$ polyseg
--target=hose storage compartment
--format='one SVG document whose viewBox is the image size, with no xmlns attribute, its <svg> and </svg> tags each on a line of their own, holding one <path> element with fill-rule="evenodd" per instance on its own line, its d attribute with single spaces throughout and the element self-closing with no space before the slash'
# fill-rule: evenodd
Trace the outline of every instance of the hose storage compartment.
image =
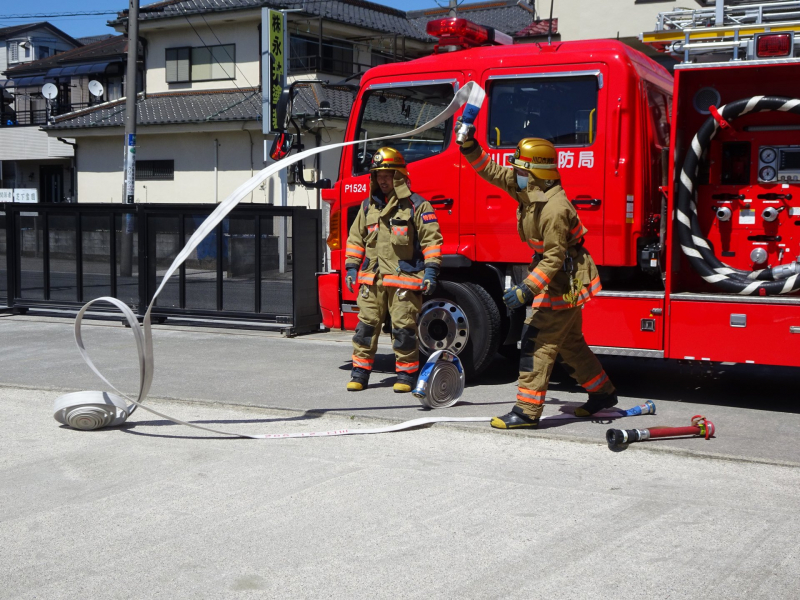
<svg viewBox="0 0 800 600">
<path fill-rule="evenodd" d="M 711 115 L 700 128 L 692 140 L 677 182 L 678 192 L 676 215 L 679 242 L 693 269 L 706 281 L 713 284 L 727 292 L 743 295 L 775 295 L 792 293 L 800 289 L 800 264 L 795 262 L 761 270 L 747 271 L 736 269 L 720 261 L 700 228 L 695 197 L 699 163 L 701 158 L 720 128 L 729 126 L 729 122 L 748 113 L 772 111 L 788 112 L 800 114 L 800 99 L 770 96 L 756 96 L 738 100 L 711 111 Z"/>
</svg>

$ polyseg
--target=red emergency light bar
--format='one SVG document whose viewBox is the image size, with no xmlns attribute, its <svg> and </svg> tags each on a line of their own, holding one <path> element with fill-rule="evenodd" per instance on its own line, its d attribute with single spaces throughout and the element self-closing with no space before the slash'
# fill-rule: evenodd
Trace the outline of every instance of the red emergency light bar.
<svg viewBox="0 0 800 600">
<path fill-rule="evenodd" d="M 788 32 L 782 33 L 769 33 L 759 34 L 755 36 L 756 52 L 756 56 L 760 58 L 769 58 L 791 56 L 793 49 L 793 34 Z"/>
<path fill-rule="evenodd" d="M 428 34 L 439 39 L 439 43 L 434 48 L 434 52 L 455 50 L 479 46 L 488 43 L 500 45 L 510 45 L 514 43 L 510 36 L 493 28 L 481 26 L 462 18 L 445 18 L 427 22 L 426 30 Z"/>
</svg>

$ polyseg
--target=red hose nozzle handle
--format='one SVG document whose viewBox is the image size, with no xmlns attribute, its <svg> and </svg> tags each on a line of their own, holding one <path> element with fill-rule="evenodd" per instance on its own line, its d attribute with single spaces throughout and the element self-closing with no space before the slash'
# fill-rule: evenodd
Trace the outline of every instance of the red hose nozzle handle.
<svg viewBox="0 0 800 600">
<path fill-rule="evenodd" d="M 714 436 L 715 432 L 715 427 L 713 422 L 707 420 L 704 416 L 700 415 L 694 415 L 691 420 L 692 425 L 700 429 L 700 434 L 704 436 L 706 440 Z"/>
</svg>

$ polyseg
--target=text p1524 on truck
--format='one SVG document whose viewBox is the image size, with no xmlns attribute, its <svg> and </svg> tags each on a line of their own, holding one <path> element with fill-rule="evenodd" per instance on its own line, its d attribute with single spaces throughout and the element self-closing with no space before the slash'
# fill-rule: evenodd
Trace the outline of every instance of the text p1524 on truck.
<svg viewBox="0 0 800 600">
<path fill-rule="evenodd" d="M 723 26 L 710 45 L 717 54 L 725 41 L 736 39 L 736 60 L 708 54 L 707 37 L 696 43 L 697 27 L 707 34 L 712 28 L 696 25 L 689 10 L 659 16 L 659 30 L 643 36 L 644 41 L 687 58 L 676 69 L 676 84 L 664 68 L 641 53 L 615 40 L 472 47 L 498 35 L 458 18 L 429 22 L 428 33 L 441 37 L 439 51 L 430 57 L 373 68 L 362 77 L 346 132 L 346 140 L 367 139 L 410 130 L 437 115 L 467 81 L 477 81 L 486 91 L 486 100 L 476 120 L 476 137 L 498 163 L 504 165 L 522 137 L 543 137 L 555 143 L 563 186 L 588 231 L 584 242 L 600 268 L 604 291 L 585 307 L 584 330 L 588 343 L 600 354 L 800 366 L 800 270 L 795 259 L 800 252 L 800 144 L 796 144 L 800 122 L 800 66 L 792 43 L 769 36 L 769 25 L 745 31 Z M 503 290 L 525 278 L 532 251 L 516 233 L 515 202 L 479 178 L 460 153 L 449 122 L 416 136 L 391 142 L 406 156 L 412 189 L 432 202 L 444 236 L 442 282 L 433 298 L 425 298 L 419 321 L 419 340 L 424 353 L 446 348 L 459 355 L 469 374 L 485 370 L 497 351 L 514 355 L 525 311 L 508 311 L 501 301 Z M 365 143 L 343 148 L 336 186 L 321 195 L 331 206 L 330 232 L 331 272 L 319 276 L 321 310 L 326 327 L 354 329 L 357 322 L 356 296 L 343 285 L 344 245 L 349 227 L 369 191 L 368 164 L 379 144 Z M 759 105 L 758 96 L 779 96 L 790 100 Z M 698 55 L 713 62 L 695 62 Z"/>
</svg>

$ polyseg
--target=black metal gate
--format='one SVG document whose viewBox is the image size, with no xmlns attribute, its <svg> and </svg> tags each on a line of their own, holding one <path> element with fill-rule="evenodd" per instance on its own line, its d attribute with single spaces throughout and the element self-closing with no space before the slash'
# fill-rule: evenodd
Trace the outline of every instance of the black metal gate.
<svg viewBox="0 0 800 600">
<path fill-rule="evenodd" d="M 106 204 L 30 204 L 0 203 L 0 301 L 12 308 L 21 310 L 38 307 L 75 308 L 92 299 L 109 294 L 124 301 L 142 315 L 170 264 L 202 221 L 215 209 L 215 205 L 163 204 L 116 205 Z M 318 329 L 320 318 L 317 296 L 316 272 L 321 269 L 321 212 L 304 208 L 249 204 L 237 206 L 203 241 L 172 277 L 158 298 L 152 314 L 162 317 L 177 316 L 272 323 L 294 333 Z"/>
</svg>

